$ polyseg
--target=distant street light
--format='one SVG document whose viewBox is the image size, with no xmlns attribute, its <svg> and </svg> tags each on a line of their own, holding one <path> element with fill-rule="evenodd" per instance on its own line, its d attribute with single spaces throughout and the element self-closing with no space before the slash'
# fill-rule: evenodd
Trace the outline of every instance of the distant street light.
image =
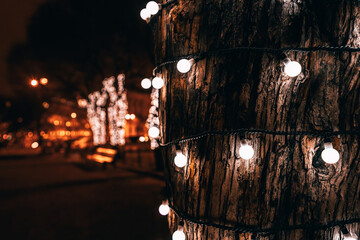
<svg viewBox="0 0 360 240">
<path fill-rule="evenodd" d="M 48 109 L 49 107 L 49 103 L 45 102 L 43 102 L 42 105 L 45 109 Z"/>
<path fill-rule="evenodd" d="M 38 86 L 39 83 L 38 82 L 36 79 L 32 79 L 30 82 L 31 86 L 34 87 Z"/>
<path fill-rule="evenodd" d="M 41 78 L 40 80 L 40 84 L 45 85 L 48 83 L 48 79 L 46 78 Z"/>
<path fill-rule="evenodd" d="M 84 108 L 88 107 L 87 106 L 87 100 L 85 99 L 79 99 L 77 100 L 79 107 Z"/>
</svg>

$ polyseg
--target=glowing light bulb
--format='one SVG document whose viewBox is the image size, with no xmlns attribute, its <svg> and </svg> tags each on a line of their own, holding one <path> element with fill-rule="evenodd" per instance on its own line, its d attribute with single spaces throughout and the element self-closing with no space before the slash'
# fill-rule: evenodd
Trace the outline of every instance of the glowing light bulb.
<svg viewBox="0 0 360 240">
<path fill-rule="evenodd" d="M 152 86 L 156 89 L 160 89 L 164 86 L 164 82 L 162 78 L 158 77 L 154 77 L 152 81 Z"/>
<path fill-rule="evenodd" d="M 151 1 L 147 3 L 146 8 L 151 15 L 153 15 L 157 14 L 159 10 L 159 6 L 158 3 L 155 2 L 155 1 Z"/>
<path fill-rule="evenodd" d="M 140 12 L 140 17 L 144 20 L 148 20 L 146 19 L 150 18 L 151 15 L 148 9 L 142 9 Z"/>
<path fill-rule="evenodd" d="M 285 63 L 285 69 L 284 67 L 285 74 L 289 76 L 290 77 L 295 77 L 299 75 L 301 73 L 302 69 L 301 65 L 296 61 L 292 61 L 288 59 L 287 59 Z"/>
<path fill-rule="evenodd" d="M 170 211 L 170 209 L 168 205 L 164 203 L 160 205 L 158 211 L 159 209 L 159 213 L 163 216 L 169 215 L 168 214 Z"/>
<path fill-rule="evenodd" d="M 151 138 L 156 138 L 160 135 L 160 131 L 159 128 L 155 127 L 151 127 L 148 132 L 148 133 Z"/>
<path fill-rule="evenodd" d="M 247 160 L 251 159 L 254 155 L 254 151 L 253 147 L 247 144 L 247 143 L 243 143 L 245 144 L 242 144 L 239 150 L 240 157 L 246 160 Z"/>
<path fill-rule="evenodd" d="M 49 103 L 45 102 L 43 102 L 42 105 L 45 109 L 48 109 L 49 107 Z"/>
<path fill-rule="evenodd" d="M 34 149 L 38 148 L 39 147 L 39 143 L 38 142 L 34 142 L 31 144 L 31 148 Z"/>
<path fill-rule="evenodd" d="M 78 115 L 74 112 L 72 113 L 71 114 L 71 118 L 76 118 L 77 116 Z"/>
<path fill-rule="evenodd" d="M 38 86 L 39 83 L 38 82 L 36 79 L 32 79 L 30 82 L 31 86 L 35 87 Z"/>
<path fill-rule="evenodd" d="M 175 240 L 185 240 L 186 238 L 186 237 L 183 231 L 182 230 L 178 230 L 174 232 L 172 236 L 172 239 Z"/>
<path fill-rule="evenodd" d="M 140 136 L 139 139 L 140 142 L 145 142 L 145 140 L 146 140 L 144 136 Z"/>
<path fill-rule="evenodd" d="M 344 236 L 344 240 L 357 240 L 359 239 L 352 236 Z"/>
<path fill-rule="evenodd" d="M 125 117 L 126 120 L 130 120 L 131 119 L 131 115 L 130 114 L 126 114 Z"/>
<path fill-rule="evenodd" d="M 191 68 L 191 64 L 190 60 L 186 59 L 181 59 L 177 64 L 177 68 L 179 72 L 184 73 L 185 73 L 189 72 Z"/>
<path fill-rule="evenodd" d="M 152 84 L 151 85 L 151 80 L 147 78 L 146 78 L 142 80 L 141 83 L 142 88 L 147 89 L 149 89 L 150 88 Z"/>
<path fill-rule="evenodd" d="M 177 167 L 181 168 L 185 166 L 187 162 L 187 159 L 185 155 L 180 152 L 177 152 L 177 153 L 174 159 L 174 162 Z"/>
<path fill-rule="evenodd" d="M 321 154 L 321 156 L 324 162 L 329 164 L 333 164 L 337 162 L 339 162 L 338 161 L 340 157 L 339 152 L 333 148 L 332 143 L 324 143 L 324 149 Z"/>
<path fill-rule="evenodd" d="M 46 78 L 42 78 L 41 77 L 40 82 L 42 85 L 46 85 L 48 83 L 48 79 Z"/>
<path fill-rule="evenodd" d="M 135 114 L 131 114 L 130 117 L 131 120 L 133 120 L 137 117 L 136 116 Z"/>
</svg>

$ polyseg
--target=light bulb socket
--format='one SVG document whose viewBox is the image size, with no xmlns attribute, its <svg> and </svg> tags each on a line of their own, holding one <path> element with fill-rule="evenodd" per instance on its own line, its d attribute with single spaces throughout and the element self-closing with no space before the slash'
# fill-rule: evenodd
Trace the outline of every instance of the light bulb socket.
<svg viewBox="0 0 360 240">
<path fill-rule="evenodd" d="M 325 142 L 324 145 L 324 149 L 333 148 L 333 146 L 331 142 Z"/>
</svg>

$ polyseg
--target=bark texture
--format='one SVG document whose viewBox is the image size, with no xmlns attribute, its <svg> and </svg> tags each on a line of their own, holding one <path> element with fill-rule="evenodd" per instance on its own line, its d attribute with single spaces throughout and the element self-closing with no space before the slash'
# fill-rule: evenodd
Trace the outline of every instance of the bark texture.
<svg viewBox="0 0 360 240">
<path fill-rule="evenodd" d="M 282 225 L 295 225 L 314 222 L 319 224 L 356 217 L 360 217 L 360 189 L 359 136 L 339 136 L 332 139 L 334 147 L 340 152 L 341 158 L 335 165 L 323 164 L 320 156 L 325 139 L 311 136 L 283 136 L 247 135 L 240 136 L 210 137 L 182 144 L 182 151 L 188 158 L 188 165 L 181 169 L 174 167 L 175 146 L 164 149 L 166 173 L 172 201 L 177 208 L 192 217 L 223 224 L 235 225 L 239 223 L 265 228 Z M 289 130 L 350 130 L 359 129 L 360 119 L 360 83 L 359 79 L 360 53 L 328 52 L 322 51 L 309 53 L 291 52 L 286 56 L 301 63 L 303 70 L 299 77 L 290 78 L 285 75 L 280 57 L 274 53 L 248 52 L 208 57 L 196 63 L 188 74 L 178 73 L 175 63 L 161 68 L 165 84 L 160 93 L 160 112 L 162 141 L 166 142 L 209 130 L 230 130 L 240 128 L 251 128 L 284 131 Z M 150 20 L 154 31 L 156 59 L 158 63 L 174 57 L 220 49 L 247 46 L 275 48 L 287 47 L 342 46 L 360 47 L 360 6 L 358 1 L 300 0 L 180 0 L 175 4 L 161 11 L 161 15 Z M 341 239 L 338 227 L 321 230 L 302 230 L 282 231 L 267 235 L 257 234 L 236 234 L 232 232 L 185 222 L 185 232 L 188 239 Z M 238 149 L 243 138 L 255 148 L 255 156 L 249 161 L 239 158 Z M 173 232 L 177 228 L 178 220 L 174 214 L 169 214 L 170 226 Z M 359 235 L 359 224 L 347 225 L 353 234 Z"/>
</svg>

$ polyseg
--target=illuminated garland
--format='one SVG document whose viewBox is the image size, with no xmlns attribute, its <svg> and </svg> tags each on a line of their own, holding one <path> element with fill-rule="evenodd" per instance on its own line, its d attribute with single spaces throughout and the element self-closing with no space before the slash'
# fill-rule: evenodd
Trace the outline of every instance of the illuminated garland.
<svg viewBox="0 0 360 240">
<path fill-rule="evenodd" d="M 165 60 L 156 66 L 153 71 L 154 76 L 159 72 L 161 67 L 171 64 L 177 63 L 181 63 L 182 60 L 183 64 L 190 65 L 189 69 L 186 71 L 180 71 L 178 66 L 178 70 L 183 73 L 189 72 L 191 66 L 195 63 L 207 57 L 212 56 L 225 55 L 232 54 L 236 54 L 240 52 L 245 52 L 249 51 L 275 54 L 279 54 L 284 59 L 284 53 L 291 52 L 315 52 L 319 51 L 336 52 L 347 52 L 351 53 L 360 52 L 360 48 L 356 48 L 348 46 L 339 46 L 335 47 L 327 46 L 317 46 L 315 47 L 307 47 L 309 48 L 302 47 L 294 48 L 296 47 L 277 48 L 279 49 L 256 47 L 240 47 L 214 50 L 201 53 L 197 53 L 186 55 L 181 56 Z M 185 60 L 190 62 L 184 62 Z"/>
<path fill-rule="evenodd" d="M 97 91 L 89 95 L 89 102 L 87 106 L 87 114 L 93 133 L 94 145 L 106 144 L 106 110 L 107 111 L 109 127 L 110 143 L 112 145 L 125 145 L 125 131 L 124 127 L 125 123 L 125 116 L 127 112 L 128 106 L 126 92 L 124 85 L 125 75 L 121 74 L 117 78 L 117 82 L 118 90 L 116 90 L 115 83 L 115 77 L 107 78 L 103 80 L 103 86 L 101 93 Z M 108 108 L 106 109 L 106 104 L 109 100 Z"/>
<path fill-rule="evenodd" d="M 159 145 L 158 143 L 160 131 L 160 123 L 158 110 L 159 104 L 159 92 L 157 89 L 153 89 L 151 95 L 151 107 L 150 107 L 146 125 L 149 130 L 150 145 L 151 149 L 156 149 Z"/>
<path fill-rule="evenodd" d="M 157 74 L 161 72 L 160 68 L 172 64 L 177 64 L 177 68 L 180 73 L 187 73 L 195 63 L 207 57 L 212 56 L 224 55 L 250 51 L 254 52 L 269 53 L 278 55 L 281 59 L 284 65 L 284 71 L 287 76 L 292 77 L 298 76 L 302 70 L 300 63 L 291 60 L 284 54 L 288 52 L 314 52 L 318 51 L 337 52 L 350 52 L 348 53 L 360 52 L 360 48 L 356 48 L 347 46 L 339 46 L 335 47 L 327 46 L 318 46 L 314 47 L 282 48 L 275 49 L 259 47 L 241 47 L 216 50 L 176 57 L 171 59 L 167 59 L 157 65 L 153 71 L 153 76 L 157 76 Z M 360 135 L 360 130 L 330 131 L 278 131 L 255 129 L 239 129 L 231 131 L 210 131 L 190 136 L 164 143 L 160 143 L 160 147 L 165 147 L 176 146 L 176 155 L 174 159 L 174 163 L 179 169 L 187 165 L 187 158 L 181 151 L 179 144 L 211 136 L 243 135 L 248 134 L 253 135 L 262 134 L 266 135 L 293 136 L 305 136 L 305 135 L 324 138 L 324 148 L 321 155 L 323 161 L 329 164 L 334 164 L 339 160 L 340 156 L 339 152 L 333 148 L 330 138 L 339 135 Z M 339 226 L 340 228 L 340 236 L 342 235 L 344 239 L 352 240 L 359 239 L 355 235 L 350 233 L 345 226 L 347 224 L 356 223 L 360 223 L 360 218 L 353 218 L 345 220 L 337 220 L 323 224 L 317 223 L 307 223 L 293 226 L 279 225 L 275 227 L 263 229 L 256 226 L 251 226 L 241 225 L 231 226 L 219 224 L 191 217 L 165 202 L 159 208 L 160 215 L 167 215 L 170 207 L 180 219 L 193 223 L 239 233 L 252 233 L 267 234 L 287 230 L 303 229 L 322 230 Z M 254 155 L 254 148 L 243 138 L 239 151 L 240 157 L 247 160 L 251 159 Z M 183 224 L 180 224 L 177 231 L 173 232 L 173 240 L 186 240 Z M 143 19 L 149 22 L 151 15 L 157 14 L 158 8 L 155 12 L 150 5 L 145 10 L 149 11 Z M 169 1 L 172 3 L 176 1 Z"/>
</svg>

